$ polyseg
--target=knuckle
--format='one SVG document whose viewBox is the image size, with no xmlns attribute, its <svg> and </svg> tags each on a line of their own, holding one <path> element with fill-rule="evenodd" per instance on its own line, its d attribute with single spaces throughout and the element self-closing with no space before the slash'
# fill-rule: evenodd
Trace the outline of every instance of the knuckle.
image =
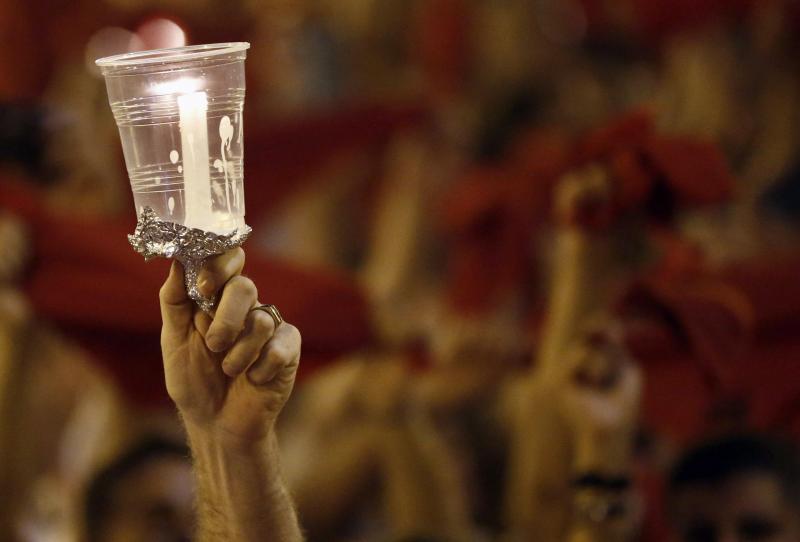
<svg viewBox="0 0 800 542">
<path fill-rule="evenodd" d="M 256 361 L 256 362 L 252 364 L 246 372 L 249 379 L 254 383 L 258 384 L 266 382 L 272 373 L 272 366 L 267 356 L 263 356 Z"/>
<path fill-rule="evenodd" d="M 293 352 L 293 357 L 299 357 L 301 352 L 302 346 L 302 335 L 297 327 L 291 326 L 292 336 L 295 338 Z"/>
<path fill-rule="evenodd" d="M 253 311 L 253 331 L 258 335 L 268 336 L 272 334 L 274 330 L 274 322 L 271 317 L 262 311 L 258 310 Z"/>
<path fill-rule="evenodd" d="M 292 357 L 287 349 L 287 348 L 281 345 L 275 345 L 270 348 L 267 354 L 267 364 L 273 367 L 286 365 Z"/>
<path fill-rule="evenodd" d="M 246 260 L 246 254 L 244 250 L 240 247 L 236 247 L 232 252 L 232 260 L 234 263 L 236 268 L 238 269 L 242 268 Z"/>
<path fill-rule="evenodd" d="M 230 376 L 234 376 L 242 371 L 246 363 L 245 359 L 241 356 L 231 356 L 223 362 L 222 366 L 224 372 Z"/>
<path fill-rule="evenodd" d="M 250 297 L 257 297 L 257 289 L 253 281 L 247 277 L 239 275 L 231 279 L 228 286 L 237 292 Z"/>
<path fill-rule="evenodd" d="M 253 368 L 246 372 L 248 380 L 252 383 L 256 385 L 265 385 L 268 381 L 268 376 L 269 376 L 267 372 L 258 368 Z"/>
<path fill-rule="evenodd" d="M 288 323 L 283 323 L 286 327 L 288 336 L 291 341 L 297 344 L 299 349 L 302 342 L 302 336 L 298 328 L 293 325 Z"/>
</svg>

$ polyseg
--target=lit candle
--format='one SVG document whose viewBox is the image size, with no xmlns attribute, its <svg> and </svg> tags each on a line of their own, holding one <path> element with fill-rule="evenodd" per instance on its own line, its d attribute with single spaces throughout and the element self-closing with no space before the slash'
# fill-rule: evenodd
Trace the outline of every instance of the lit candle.
<svg viewBox="0 0 800 542">
<path fill-rule="evenodd" d="M 177 96 L 182 154 L 185 208 L 185 226 L 202 229 L 208 231 L 214 231 L 214 216 L 212 210 L 211 188 L 209 166 L 209 152 L 207 126 L 207 96 L 205 92 L 200 91 Z"/>
</svg>

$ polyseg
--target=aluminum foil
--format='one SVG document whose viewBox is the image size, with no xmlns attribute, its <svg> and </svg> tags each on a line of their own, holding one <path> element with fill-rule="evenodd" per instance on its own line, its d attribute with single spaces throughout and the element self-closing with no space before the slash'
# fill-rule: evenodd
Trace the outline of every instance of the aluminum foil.
<svg viewBox="0 0 800 542">
<path fill-rule="evenodd" d="M 185 282 L 188 295 L 204 312 L 209 312 L 215 307 L 216 298 L 204 298 L 197 288 L 197 277 L 207 258 L 220 254 L 243 244 L 252 231 L 248 225 L 237 229 L 229 234 L 223 235 L 188 227 L 160 219 L 151 207 L 144 207 L 140 213 L 135 231 L 128 239 L 133 248 L 147 260 L 157 257 L 173 258 L 181 262 L 185 271 Z"/>
</svg>

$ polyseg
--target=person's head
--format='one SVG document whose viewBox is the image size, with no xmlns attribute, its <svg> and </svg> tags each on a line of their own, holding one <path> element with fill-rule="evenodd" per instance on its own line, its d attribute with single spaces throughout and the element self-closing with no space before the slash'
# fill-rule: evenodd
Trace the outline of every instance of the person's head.
<svg viewBox="0 0 800 542">
<path fill-rule="evenodd" d="M 86 498 L 85 520 L 88 542 L 179 542 L 191 540 L 194 521 L 193 500 L 194 486 L 188 449 L 183 445 L 156 437 L 142 441 L 98 473 L 89 485 Z"/>
<path fill-rule="evenodd" d="M 794 542 L 800 540 L 800 462 L 795 448 L 789 443 L 762 436 L 744 435 L 727 437 L 703 444 L 691 450 L 681 458 L 672 473 L 669 485 L 669 506 L 672 523 L 677 540 L 684 542 Z"/>
</svg>

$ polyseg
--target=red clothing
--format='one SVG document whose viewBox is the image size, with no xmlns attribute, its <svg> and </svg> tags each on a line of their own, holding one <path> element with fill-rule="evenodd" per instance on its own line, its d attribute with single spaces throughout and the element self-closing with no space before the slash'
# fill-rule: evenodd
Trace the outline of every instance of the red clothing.
<svg viewBox="0 0 800 542">
<path fill-rule="evenodd" d="M 612 187 L 612 204 L 606 221 L 611 222 L 617 215 L 642 208 L 655 219 L 671 219 L 672 207 L 681 208 L 719 203 L 729 199 L 733 191 L 734 179 L 725 158 L 717 147 L 712 143 L 686 137 L 663 136 L 657 133 L 652 115 L 645 111 L 633 111 L 586 135 L 576 144 L 575 165 L 598 163 L 607 165 Z"/>
<path fill-rule="evenodd" d="M 245 169 L 246 201 L 249 224 L 255 228 L 268 216 L 269 211 L 276 208 L 289 196 L 307 188 L 320 177 L 314 175 L 338 157 L 356 150 L 374 153 L 383 149 L 396 134 L 424 125 L 429 117 L 426 109 L 415 102 L 396 104 L 358 104 L 290 119 L 286 121 L 263 124 L 245 123 L 246 131 L 245 138 L 246 150 Z"/>
<path fill-rule="evenodd" d="M 412 38 L 416 54 L 427 84 L 426 90 L 436 98 L 448 98 L 463 92 L 463 87 L 467 82 L 470 54 L 469 40 L 470 34 L 470 21 L 468 1 L 462 0 L 428 0 L 420 4 L 415 33 Z"/>
<path fill-rule="evenodd" d="M 584 214 L 579 208 L 570 219 L 585 228 L 596 229 L 607 227 L 621 215 L 637 212 L 647 215 L 655 223 L 670 218 L 673 208 L 713 204 L 726 200 L 732 193 L 733 179 L 722 154 L 710 143 L 683 138 L 663 137 L 656 133 L 652 118 L 647 112 L 635 111 L 572 141 L 559 132 L 542 130 L 530 133 L 517 143 L 508 162 L 488 167 L 477 167 L 467 173 L 444 198 L 442 207 L 443 227 L 451 242 L 449 269 L 449 301 L 454 310 L 476 313 L 485 312 L 510 292 L 519 295 L 533 279 L 534 244 L 539 229 L 549 218 L 553 187 L 566 172 L 595 163 L 607 166 L 611 187 L 611 201 L 600 215 L 587 208 Z M 653 203 L 669 203 L 663 209 Z"/>
<path fill-rule="evenodd" d="M 118 220 L 78 218 L 49 211 L 40 205 L 35 192 L 20 184 L 4 183 L 0 196 L 0 206 L 20 216 L 30 227 L 35 261 L 27 274 L 25 288 L 37 315 L 55 324 L 93 353 L 133 399 L 148 402 L 167 400 L 162 381 L 159 347 L 160 317 L 157 296 L 169 264 L 165 259 L 146 263 L 128 245 L 126 235 L 134 229 L 133 217 Z M 302 269 L 289 263 L 263 257 L 250 250 L 245 271 L 262 289 L 261 298 L 279 306 L 285 317 L 301 329 L 304 337 L 303 373 L 323 360 L 369 343 L 373 339 L 366 302 L 358 288 L 351 279 L 329 269 Z"/>
<path fill-rule="evenodd" d="M 613 0 L 579 0 L 588 19 L 590 33 L 603 35 L 620 31 L 610 25 L 618 22 L 606 6 L 612 2 L 615 10 L 622 11 L 628 16 L 625 21 L 631 26 L 625 29 L 644 43 L 656 47 L 674 35 L 700 30 L 721 21 L 738 20 L 748 15 L 753 8 L 760 4 L 759 0 Z"/>
<path fill-rule="evenodd" d="M 39 316 L 53 322 L 95 354 L 134 399 L 145 401 L 165 400 L 161 376 L 158 333 L 160 324 L 157 295 L 169 264 L 162 260 L 146 263 L 128 245 L 126 235 L 134 230 L 135 221 L 133 213 L 124 218 L 87 219 L 52 212 L 39 203 L 44 198 L 27 184 L 4 180 L 0 196 L 0 206 L 20 216 L 32 229 L 35 259 L 25 288 Z M 423 108 L 413 105 L 369 105 L 348 107 L 332 112 L 325 112 L 249 130 L 247 136 L 246 184 L 248 221 L 256 229 L 282 201 L 296 191 L 308 188 L 316 173 L 339 155 L 359 149 L 381 149 L 396 132 L 419 125 L 427 119 Z M 303 268 L 275 258 L 267 258 L 249 250 L 246 272 L 259 285 L 273 285 L 262 296 L 279 307 L 285 317 L 301 329 L 305 340 L 301 375 L 336 355 L 369 344 L 373 339 L 366 301 L 353 278 L 331 269 Z"/>
<path fill-rule="evenodd" d="M 800 254 L 759 258 L 730 265 L 715 271 L 705 270 L 695 264 L 684 266 L 686 273 L 659 273 L 638 284 L 627 300 L 631 309 L 638 313 L 648 312 L 660 316 L 647 328 L 635 327 L 628 343 L 645 370 L 642 416 L 645 427 L 668 441 L 681 446 L 694 442 L 708 434 L 709 428 L 718 431 L 723 427 L 775 431 L 800 437 L 800 395 L 797 384 L 800 373 L 800 316 Z M 646 488 L 649 507 L 645 540 L 662 540 L 665 533 L 657 474 Z"/>
<path fill-rule="evenodd" d="M 623 310 L 656 314 L 661 325 L 633 334 L 630 342 L 637 358 L 644 361 L 650 383 L 644 395 L 646 417 L 653 425 L 682 440 L 694 438 L 707 427 L 709 409 L 717 402 L 736 397 L 743 398 L 748 409 L 746 421 L 761 429 L 776 428 L 800 431 L 800 397 L 796 384 L 800 369 L 800 343 L 796 338 L 800 329 L 800 254 L 765 257 L 737 263 L 715 271 L 695 271 L 682 275 L 677 274 L 654 276 L 638 284 L 624 301 Z"/>
</svg>

